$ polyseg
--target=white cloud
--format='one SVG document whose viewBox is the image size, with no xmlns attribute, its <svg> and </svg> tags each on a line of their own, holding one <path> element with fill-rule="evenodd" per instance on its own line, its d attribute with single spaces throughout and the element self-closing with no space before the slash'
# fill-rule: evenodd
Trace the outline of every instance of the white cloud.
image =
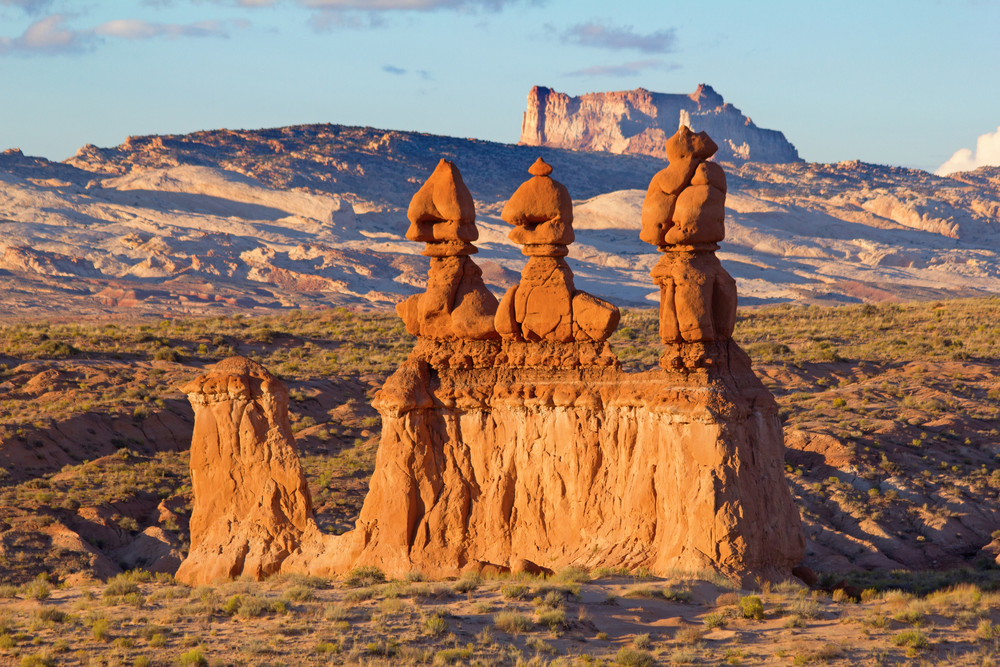
<svg viewBox="0 0 1000 667">
<path fill-rule="evenodd" d="M 649 59 L 638 61 L 629 62 L 619 65 L 610 65 L 594 66 L 567 73 L 563 76 L 592 77 L 596 76 L 625 77 L 636 75 L 647 69 L 654 69 L 668 71 L 679 69 L 680 65 L 664 63 L 661 59 Z"/>
<path fill-rule="evenodd" d="M 189 24 L 176 24 L 154 23 L 139 20 L 125 19 L 111 21 L 100 25 L 93 29 L 93 33 L 104 36 L 109 36 L 132 40 L 145 39 L 164 36 L 172 40 L 183 36 L 190 37 L 228 37 L 229 33 L 226 24 L 220 21 L 202 21 Z"/>
<path fill-rule="evenodd" d="M 311 11 L 309 23 L 315 31 L 328 31 L 334 29 L 364 29 L 379 28 L 388 24 L 386 17 L 393 13 L 410 12 L 428 12 L 447 10 L 470 14 L 482 12 L 501 12 L 507 7 L 521 4 L 540 5 L 548 0 L 211 0 L 220 3 L 231 2 L 245 8 L 263 8 L 277 6 L 286 2 Z"/>
<path fill-rule="evenodd" d="M 65 17 L 60 14 L 54 14 L 32 23 L 21 36 L 14 38 L 0 37 L 0 55 L 16 52 L 42 54 L 68 53 L 81 51 L 86 47 L 90 36 L 82 31 L 71 30 L 64 27 Z"/>
<path fill-rule="evenodd" d="M 983 166 L 1000 166 L 1000 126 L 996 132 L 984 134 L 978 137 L 975 154 L 970 149 L 964 148 L 958 151 L 935 171 L 936 175 L 942 176 L 961 171 L 971 171 Z"/>
<path fill-rule="evenodd" d="M 163 37 L 174 39 L 181 37 L 228 37 L 227 23 L 217 21 L 204 21 L 187 24 L 166 24 L 127 19 L 110 21 L 89 29 L 73 29 L 66 27 L 66 17 L 61 14 L 54 14 L 32 23 L 20 37 L 0 37 L 0 56 L 13 54 L 32 55 L 51 55 L 73 53 L 91 49 L 104 37 L 134 40 L 139 40 Z M 245 27 L 245 22 L 239 22 L 236 27 Z"/>
<path fill-rule="evenodd" d="M 592 21 L 588 23 L 578 24 L 564 31 L 560 37 L 562 42 L 592 47 L 616 50 L 634 49 L 646 53 L 667 53 L 672 51 L 676 40 L 675 29 L 659 30 L 646 34 L 637 34 L 632 26 L 616 26 L 609 22 Z"/>
</svg>

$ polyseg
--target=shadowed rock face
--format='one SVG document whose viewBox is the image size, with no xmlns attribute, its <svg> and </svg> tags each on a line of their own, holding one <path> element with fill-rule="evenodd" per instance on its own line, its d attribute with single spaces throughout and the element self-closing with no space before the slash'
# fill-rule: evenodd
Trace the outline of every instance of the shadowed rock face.
<svg viewBox="0 0 1000 667">
<path fill-rule="evenodd" d="M 258 580 L 277 572 L 286 557 L 298 548 L 303 531 L 315 528 L 311 499 L 296 451 L 288 417 L 288 392 L 286 386 L 254 361 L 241 357 L 231 357 L 219 363 L 213 370 L 182 387 L 194 407 L 195 423 L 191 449 L 191 467 L 194 502 L 190 524 L 191 548 L 175 577 L 188 584 L 200 584 L 247 575 Z"/>
<path fill-rule="evenodd" d="M 801 161 L 795 148 L 779 131 L 761 129 L 707 85 L 703 84 L 691 95 L 654 93 L 641 88 L 631 91 L 596 93 L 573 97 L 542 87 L 535 86 L 529 94 L 527 109 L 523 116 L 520 143 L 526 145 L 652 155 L 663 158 L 667 157 L 664 144 L 680 125 L 689 125 L 695 132 L 706 131 L 718 140 L 720 160 L 736 162 L 788 163 Z"/>
</svg>

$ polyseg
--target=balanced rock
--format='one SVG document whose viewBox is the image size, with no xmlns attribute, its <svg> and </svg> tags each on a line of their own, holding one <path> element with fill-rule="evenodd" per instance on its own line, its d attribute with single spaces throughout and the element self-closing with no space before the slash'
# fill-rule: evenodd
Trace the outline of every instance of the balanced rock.
<svg viewBox="0 0 1000 667">
<path fill-rule="evenodd" d="M 494 327 L 494 320 L 497 310 L 497 300 L 483 283 L 481 270 L 469 256 L 478 251 L 472 244 L 478 237 L 473 199 L 455 164 L 442 159 L 429 179 L 412 198 L 408 212 L 411 224 L 406 236 L 411 240 L 425 242 L 427 246 L 423 254 L 432 257 L 426 292 L 412 296 L 397 305 L 397 312 L 411 335 L 439 339 L 495 339 L 499 337 Z"/>
<path fill-rule="evenodd" d="M 411 224 L 406 234 L 407 238 L 414 241 L 444 245 L 434 249 L 434 253 L 474 254 L 476 249 L 466 245 L 478 239 L 478 231 L 475 225 L 475 209 L 473 199 L 454 163 L 441 159 L 431 176 L 412 198 L 407 214 Z"/>
<path fill-rule="evenodd" d="M 191 446 L 191 472 L 194 501 L 190 523 L 190 552 L 175 574 L 177 579 L 190 585 L 204 584 L 243 576 L 259 580 L 279 571 L 284 560 L 299 548 L 304 533 L 315 530 L 310 493 L 298 457 L 288 417 L 288 388 L 257 362 L 238 356 L 229 358 L 182 388 L 194 408 L 195 422 Z"/>
<path fill-rule="evenodd" d="M 663 575 L 672 570 L 715 570 L 748 586 L 761 580 L 784 580 L 803 556 L 804 544 L 799 515 L 785 481 L 782 426 L 776 401 L 752 371 L 750 359 L 723 330 L 732 332 L 728 312 L 717 311 L 715 256 L 706 246 L 670 246 L 662 287 L 671 286 L 669 303 L 677 323 L 667 349 L 679 363 L 640 373 L 625 373 L 606 340 L 619 319 L 615 306 L 574 289 L 563 243 L 551 242 L 560 223 L 564 242 L 573 214 L 566 189 L 550 179 L 551 168 L 539 160 L 532 168 L 532 180 L 509 201 L 503 216 L 515 224 L 529 257 L 520 284 L 506 294 L 493 320 L 503 339 L 456 334 L 456 301 L 427 297 L 441 281 L 432 274 L 464 272 L 465 255 L 433 256 L 428 292 L 400 313 L 419 338 L 408 359 L 386 382 L 372 403 L 382 416 L 381 440 L 367 495 L 353 530 L 338 536 L 320 533 L 311 517 L 308 495 L 288 429 L 286 390 L 260 367 L 245 360 L 229 360 L 187 387 L 197 414 L 192 459 L 195 499 L 191 552 L 177 576 L 190 584 L 243 574 L 262 576 L 275 571 L 334 576 L 361 566 L 376 566 L 394 578 L 416 569 L 430 577 L 459 576 L 462 572 L 546 574 L 566 566 L 644 568 Z M 706 149 L 693 140 L 679 144 L 700 160 Z M 674 306 L 681 301 L 701 305 L 689 315 Z M 701 162 L 691 172 L 717 179 Z M 425 202 L 414 207 L 417 220 L 429 210 Z"/>
<path fill-rule="evenodd" d="M 521 185 L 504 206 L 500 217 L 516 228 L 508 235 L 512 241 L 524 246 L 522 252 L 529 257 L 519 283 L 509 288 L 499 304 L 495 320 L 496 331 L 507 340 L 532 342 L 549 341 L 564 343 L 587 341 L 603 342 L 614 332 L 620 320 L 620 312 L 612 304 L 575 289 L 572 271 L 564 258 L 568 253 L 567 245 L 574 241 L 572 200 L 565 186 L 551 178 L 552 167 L 539 158 L 528 170 L 533 177 Z"/>
<path fill-rule="evenodd" d="M 660 332 L 663 343 L 706 342 L 731 337 L 735 326 L 737 299 L 736 284 L 714 254 L 725 237 L 725 200 L 727 188 L 725 173 L 718 164 L 706 161 L 718 150 L 715 143 L 705 132 L 695 133 L 682 124 L 677 132 L 666 142 L 666 152 L 670 160 L 669 166 L 655 175 L 650 183 L 642 210 L 641 239 L 658 247 L 665 254 L 650 274 L 661 288 L 660 313 Z"/>
</svg>

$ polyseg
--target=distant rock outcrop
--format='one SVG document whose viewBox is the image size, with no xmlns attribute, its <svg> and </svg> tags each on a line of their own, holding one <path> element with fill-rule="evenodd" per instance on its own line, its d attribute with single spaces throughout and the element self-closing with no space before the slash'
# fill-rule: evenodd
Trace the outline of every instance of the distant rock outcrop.
<svg viewBox="0 0 1000 667">
<path fill-rule="evenodd" d="M 574 97 L 540 86 L 532 88 L 523 118 L 520 143 L 525 145 L 649 155 L 665 158 L 664 142 L 681 125 L 686 125 L 696 132 L 705 131 L 714 136 L 720 147 L 719 156 L 723 161 L 777 163 L 801 162 L 796 149 L 780 131 L 761 129 L 706 84 L 702 84 L 691 95 L 655 93 L 641 88 L 631 91 L 595 93 Z"/>
</svg>

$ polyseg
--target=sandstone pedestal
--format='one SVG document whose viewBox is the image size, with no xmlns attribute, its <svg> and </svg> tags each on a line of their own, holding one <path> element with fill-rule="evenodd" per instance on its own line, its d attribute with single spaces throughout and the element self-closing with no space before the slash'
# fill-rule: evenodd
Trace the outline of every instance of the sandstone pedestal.
<svg viewBox="0 0 1000 667">
<path fill-rule="evenodd" d="M 711 569 L 749 583 L 756 577 L 782 580 L 801 559 L 804 547 L 799 517 L 784 481 L 782 431 L 775 400 L 752 373 L 749 358 L 731 340 L 702 346 L 703 369 L 623 373 L 612 354 L 581 353 L 580 345 L 551 346 L 566 348 L 535 359 L 536 365 L 513 367 L 501 362 L 526 358 L 511 344 L 482 343 L 458 356 L 467 362 L 459 367 L 433 367 L 426 358 L 456 359 L 449 344 L 424 345 L 390 379 L 374 401 L 383 418 L 383 434 L 370 489 L 355 530 L 343 536 L 340 557 L 313 560 L 312 572 L 330 574 L 351 565 L 374 565 L 397 577 L 415 568 L 432 577 L 452 576 L 483 562 L 507 568 L 521 558 L 555 570 L 564 566 L 648 568 L 660 574 L 672 569 Z"/>
</svg>

